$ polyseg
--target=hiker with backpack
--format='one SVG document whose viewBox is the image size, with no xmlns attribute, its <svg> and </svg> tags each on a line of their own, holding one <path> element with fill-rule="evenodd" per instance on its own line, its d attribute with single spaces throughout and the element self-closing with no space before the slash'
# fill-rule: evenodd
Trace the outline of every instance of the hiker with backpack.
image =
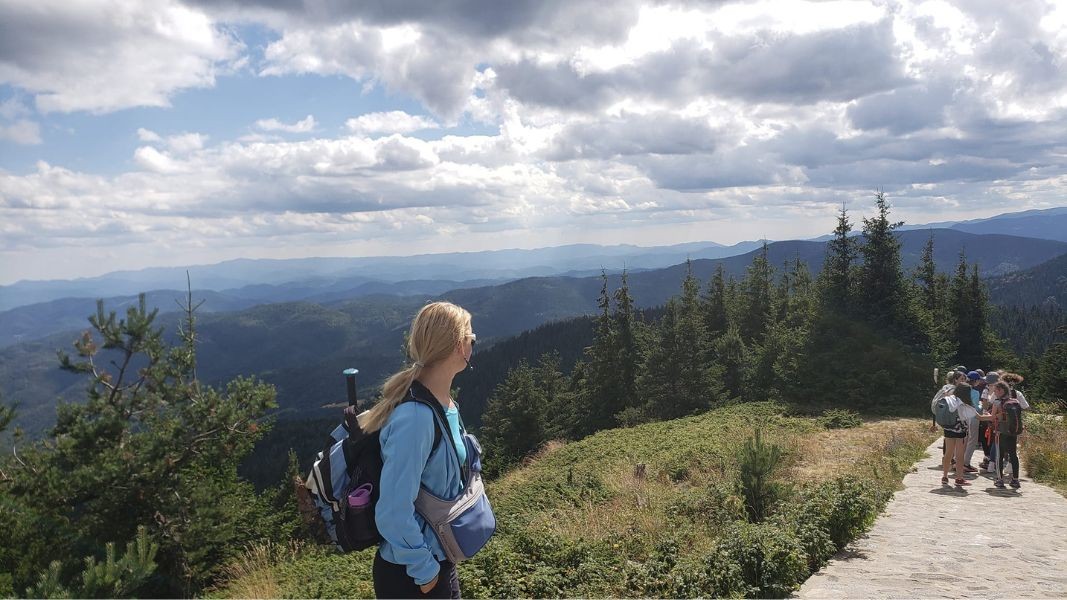
<svg viewBox="0 0 1067 600">
<path fill-rule="evenodd" d="M 1012 478 L 1009 485 L 1017 489 L 1022 486 L 1019 480 L 1020 470 L 1017 448 L 1018 437 L 1023 431 L 1023 408 L 1018 398 L 1011 396 L 1011 387 L 1002 380 L 993 385 L 995 400 L 992 414 L 996 439 L 996 478 L 993 484 L 998 488 L 1004 488 L 1004 463 L 1006 459 L 1010 461 L 1012 472 Z"/>
<path fill-rule="evenodd" d="M 1018 401 L 1023 410 L 1029 410 L 1030 406 L 1022 392 L 1018 387 L 1024 380 L 1023 376 L 1016 373 L 1007 373 L 1001 373 L 1001 380 L 1005 382 L 1009 387 L 1009 395 Z"/>
<path fill-rule="evenodd" d="M 976 411 L 969 403 L 971 387 L 964 383 L 958 383 L 951 392 L 932 402 L 933 421 L 930 431 L 935 431 L 937 426 L 942 427 L 944 439 L 941 483 L 946 486 L 949 482 L 948 474 L 951 464 L 955 463 L 955 486 L 971 485 L 965 479 L 964 458 L 968 428 L 966 423 Z"/>
<path fill-rule="evenodd" d="M 472 330 L 470 313 L 448 302 L 434 302 L 422 308 L 412 323 L 407 346 L 412 365 L 391 376 L 383 386 L 381 399 L 360 422 L 363 432 L 379 432 L 382 463 L 379 494 L 374 517 L 382 540 L 373 563 L 374 590 L 378 598 L 460 598 L 460 587 L 455 564 L 482 546 L 468 550 L 447 535 L 447 526 L 434 527 L 424 515 L 426 502 L 442 504 L 462 496 L 474 480 L 473 467 L 480 473 L 480 461 L 472 465 L 470 453 L 481 452 L 472 436 L 466 435 L 451 390 L 454 376 L 469 367 L 476 336 Z M 481 528 L 479 544 L 484 544 L 492 533 Z M 489 508 L 483 492 L 476 504 Z"/>
<path fill-rule="evenodd" d="M 967 398 L 962 400 L 969 401 L 972 410 L 964 411 L 967 417 L 966 424 L 968 428 L 964 454 L 964 470 L 968 473 L 975 473 L 979 470 L 972 465 L 972 457 L 978 445 L 979 439 L 980 421 L 979 416 L 982 412 L 981 401 L 981 393 L 978 384 L 983 381 L 982 376 L 978 371 L 974 370 L 967 373 L 967 382 L 970 389 Z"/>
<path fill-rule="evenodd" d="M 963 367 L 959 367 L 949 372 L 946 376 L 945 384 L 940 388 L 931 401 L 931 412 L 935 414 L 935 406 L 938 401 L 944 397 L 952 394 L 957 384 L 965 381 L 966 377 L 965 373 L 958 370 Z M 931 432 L 936 431 L 937 422 L 935 416 L 935 421 L 931 425 Z M 946 446 L 942 444 L 943 455 L 947 455 Z"/>
</svg>

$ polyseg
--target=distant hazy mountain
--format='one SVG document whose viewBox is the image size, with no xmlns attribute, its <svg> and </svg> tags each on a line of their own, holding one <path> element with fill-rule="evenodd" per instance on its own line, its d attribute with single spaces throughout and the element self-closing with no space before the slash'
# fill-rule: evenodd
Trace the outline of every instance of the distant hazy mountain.
<svg viewBox="0 0 1067 600">
<path fill-rule="evenodd" d="M 982 234 L 1000 234 L 1060 241 L 1067 241 L 1067 206 L 1049 209 L 1007 213 L 988 218 L 908 226 L 903 229 L 949 228 L 969 233 Z"/>
<path fill-rule="evenodd" d="M 691 258 L 717 258 L 741 254 L 758 246 L 760 242 L 744 242 L 729 247 L 711 242 L 697 242 L 661 247 L 643 247 L 631 245 L 604 246 L 583 244 L 528 250 L 519 249 L 395 257 L 290 259 L 286 260 L 244 259 L 208 265 L 123 271 L 85 279 L 48 281 L 22 281 L 0 288 L 0 310 L 65 298 L 91 298 L 135 295 L 146 290 L 185 289 L 187 270 L 195 290 L 221 291 L 249 299 L 274 302 L 319 296 L 348 297 L 389 290 L 381 284 L 421 281 L 496 281 L 579 272 L 585 274 L 606 270 L 660 268 Z M 406 284 L 396 293 L 423 293 L 411 291 L 416 286 Z"/>
<path fill-rule="evenodd" d="M 391 283 L 353 278 L 337 280 L 329 284 L 305 281 L 293 284 L 255 285 L 219 292 L 207 290 L 193 290 L 193 302 L 200 305 L 199 314 L 234 311 L 257 305 L 299 301 L 327 304 L 373 295 L 420 296 L 439 295 L 451 289 L 489 285 L 500 282 L 493 280 L 450 281 L 416 281 Z M 0 313 L 0 348 L 21 342 L 26 342 L 44 338 L 58 332 L 87 327 L 87 316 L 96 312 L 96 298 L 65 298 L 57 300 L 17 307 Z M 157 308 L 164 314 L 178 310 L 178 302 L 186 302 L 187 292 L 175 290 L 157 290 L 146 293 L 146 303 L 149 308 Z M 137 304 L 137 294 L 104 298 L 107 311 L 115 310 L 121 317 L 128 307 Z"/>
</svg>

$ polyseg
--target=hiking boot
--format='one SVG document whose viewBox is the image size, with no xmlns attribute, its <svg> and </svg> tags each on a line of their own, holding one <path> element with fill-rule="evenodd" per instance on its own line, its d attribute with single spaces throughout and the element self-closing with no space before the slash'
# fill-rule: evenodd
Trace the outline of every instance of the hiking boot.
<svg viewBox="0 0 1067 600">
<path fill-rule="evenodd" d="M 990 463 L 990 459 L 986 458 L 981 461 L 979 465 L 981 469 L 988 470 L 989 465 Z"/>
<path fill-rule="evenodd" d="M 946 485 L 949 483 L 949 480 L 947 476 L 945 476 L 941 478 L 941 484 Z"/>
<path fill-rule="evenodd" d="M 1005 487 L 1004 481 L 999 479 L 994 481 L 994 486 L 998 488 L 999 489 L 1004 489 Z"/>
<path fill-rule="evenodd" d="M 1009 485 L 1013 488 L 1017 489 L 1021 487 L 1021 482 L 1017 479 L 1012 479 Z"/>
</svg>

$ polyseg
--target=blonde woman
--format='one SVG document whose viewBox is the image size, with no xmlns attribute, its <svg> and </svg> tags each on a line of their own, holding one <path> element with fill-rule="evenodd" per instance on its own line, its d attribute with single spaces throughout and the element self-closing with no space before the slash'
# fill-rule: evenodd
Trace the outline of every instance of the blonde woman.
<svg viewBox="0 0 1067 600">
<path fill-rule="evenodd" d="M 460 589 L 455 564 L 447 560 L 445 552 L 433 530 L 415 510 L 414 503 L 421 486 L 440 498 L 453 499 L 463 492 L 462 470 L 467 458 L 458 409 L 450 395 L 454 376 L 468 367 L 476 337 L 471 326 L 471 315 L 465 310 L 448 302 L 435 302 L 422 308 L 412 322 L 407 348 L 412 365 L 390 377 L 383 386 L 382 398 L 362 423 L 363 430 L 369 433 L 380 430 L 383 464 L 379 497 L 375 512 L 377 527 L 384 540 L 375 556 L 373 571 L 375 593 L 378 598 L 460 598 Z M 410 395 L 440 404 L 447 419 L 448 432 L 455 444 L 455 454 L 449 448 L 447 438 L 435 446 L 435 410 L 420 402 L 404 402 Z"/>
</svg>

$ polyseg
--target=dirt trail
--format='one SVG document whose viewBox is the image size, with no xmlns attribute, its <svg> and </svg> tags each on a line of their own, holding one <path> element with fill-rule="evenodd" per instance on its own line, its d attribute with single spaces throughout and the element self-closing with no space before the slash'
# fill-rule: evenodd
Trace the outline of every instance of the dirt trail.
<svg viewBox="0 0 1067 600">
<path fill-rule="evenodd" d="M 1023 479 L 1021 490 L 994 488 L 991 476 L 984 473 L 967 478 L 973 484 L 962 489 L 940 485 L 940 439 L 928 448 L 928 453 L 903 480 L 904 490 L 898 491 L 869 533 L 857 540 L 804 583 L 796 598 L 1067 598 L 1067 499 L 1048 487 Z M 1004 521 L 1011 525 L 992 525 Z"/>
</svg>

